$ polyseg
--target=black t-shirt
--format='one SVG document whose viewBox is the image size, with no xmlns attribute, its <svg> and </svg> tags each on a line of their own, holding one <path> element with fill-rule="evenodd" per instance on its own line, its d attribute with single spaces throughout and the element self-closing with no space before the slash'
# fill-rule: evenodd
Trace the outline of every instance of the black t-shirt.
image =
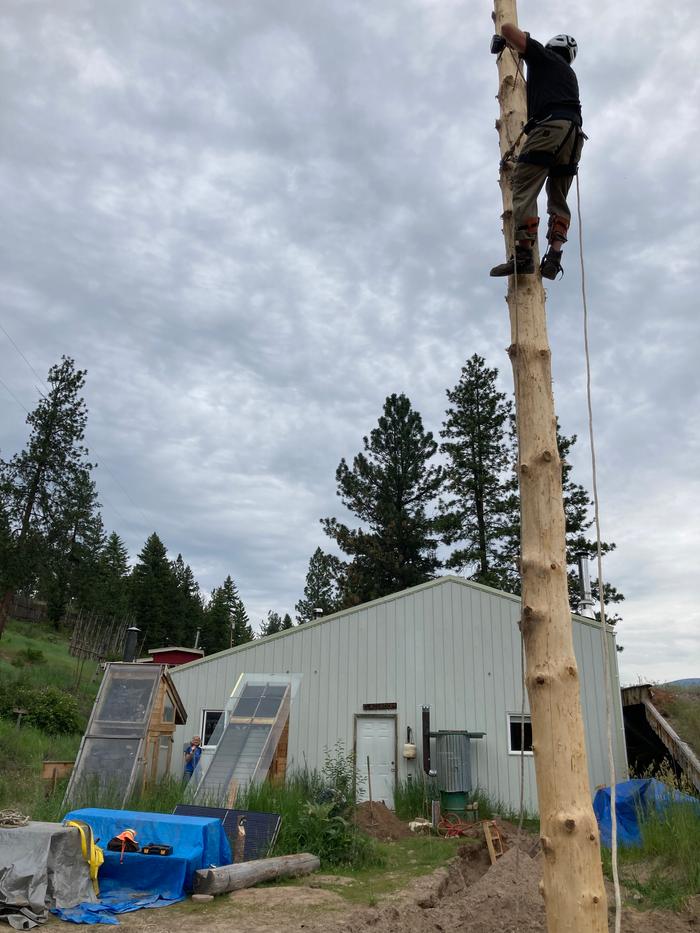
<svg viewBox="0 0 700 933">
<path fill-rule="evenodd" d="M 570 119 L 582 125 L 581 109 L 577 78 L 571 66 L 556 52 L 546 48 L 528 35 L 526 48 L 522 56 L 527 64 L 527 97 L 528 119 L 540 120 L 549 116 L 560 119 Z"/>
</svg>

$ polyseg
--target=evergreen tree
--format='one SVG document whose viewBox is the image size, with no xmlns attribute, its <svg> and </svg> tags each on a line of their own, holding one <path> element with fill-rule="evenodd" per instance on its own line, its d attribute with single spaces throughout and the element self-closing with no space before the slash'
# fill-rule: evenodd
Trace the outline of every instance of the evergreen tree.
<svg viewBox="0 0 700 933">
<path fill-rule="evenodd" d="M 176 560 L 171 564 L 175 586 L 172 626 L 172 637 L 180 644 L 188 646 L 195 644 L 197 629 L 203 628 L 203 621 L 204 611 L 199 586 L 189 565 L 185 564 L 181 554 L 178 554 Z"/>
<path fill-rule="evenodd" d="M 570 452 L 577 440 L 577 435 L 564 436 L 557 424 L 557 445 L 562 464 L 562 486 L 566 533 L 566 550 L 568 585 L 571 609 L 575 611 L 581 601 L 581 595 L 578 577 L 578 555 L 583 554 L 594 560 L 597 551 L 595 538 L 590 534 L 594 521 L 592 509 L 593 501 L 583 486 L 575 482 L 572 475 L 573 469 L 569 459 Z M 510 482 L 509 517 L 504 538 L 504 552 L 513 567 L 519 567 L 520 537 L 520 521 L 517 476 L 514 469 Z M 624 600 L 624 596 L 612 584 L 605 582 L 606 618 L 608 622 L 615 623 L 621 620 L 612 607 Z M 520 592 L 520 573 L 510 576 L 508 589 L 516 594 Z M 615 543 L 601 542 L 601 550 L 604 555 L 615 549 Z M 598 580 L 593 578 L 591 586 L 594 599 L 599 599 Z M 511 420 L 511 431 L 515 437 L 515 423 Z"/>
<path fill-rule="evenodd" d="M 65 523 L 65 509 L 80 472 L 89 472 L 93 466 L 87 460 L 88 452 L 82 443 L 87 419 L 87 407 L 80 393 L 84 386 L 86 371 L 76 370 L 73 359 L 64 356 L 60 363 L 51 367 L 48 376 L 49 391 L 27 417 L 30 433 L 27 447 L 8 460 L 0 460 L 0 500 L 9 525 L 9 558 L 4 575 L 6 580 L 4 593 L 0 597 L 0 636 L 3 630 L 14 591 L 20 588 L 30 588 L 35 582 L 46 557 L 47 538 L 55 533 L 55 525 Z"/>
<path fill-rule="evenodd" d="M 135 624 L 141 631 L 141 636 L 147 643 L 146 647 L 159 647 L 177 642 L 176 634 L 173 630 L 173 610 L 177 585 L 165 546 L 155 532 L 149 536 L 139 556 L 131 576 L 131 608 Z"/>
<path fill-rule="evenodd" d="M 205 614 L 205 637 L 203 642 L 208 654 L 252 641 L 255 635 L 249 621 L 248 616 L 235 584 L 229 574 L 222 586 L 213 590 Z"/>
<path fill-rule="evenodd" d="M 260 631 L 260 637 L 266 637 L 282 631 L 283 626 L 282 617 L 275 611 L 270 610 L 268 612 L 266 621 L 262 623 Z"/>
<path fill-rule="evenodd" d="M 129 612 L 129 578 L 128 551 L 123 541 L 115 531 L 108 536 L 99 558 L 99 582 L 96 594 L 91 608 L 97 609 L 103 615 L 109 617 L 124 618 Z"/>
<path fill-rule="evenodd" d="M 474 354 L 462 369 L 459 383 L 446 393 L 451 406 L 447 410 L 443 428 L 441 450 L 448 458 L 445 469 L 446 497 L 441 500 L 439 526 L 446 544 L 457 544 L 446 563 L 446 567 L 466 572 L 472 580 L 499 588 L 507 586 L 510 569 L 502 556 L 502 539 L 506 532 L 509 506 L 508 476 L 512 458 L 508 427 L 513 404 L 495 387 L 499 370 L 487 368 L 484 358 Z"/>
<path fill-rule="evenodd" d="M 337 490 L 342 502 L 365 527 L 351 528 L 334 518 L 322 519 L 324 530 L 350 558 L 345 584 L 344 605 L 351 605 L 380 597 L 431 579 L 440 565 L 436 554 L 437 541 L 434 535 L 435 519 L 428 514 L 442 481 L 441 467 L 429 465 L 438 448 L 432 434 L 424 431 L 420 414 L 413 410 L 407 396 L 393 394 L 387 398 L 377 427 L 364 440 L 364 452 L 356 454 L 351 469 L 343 458 L 336 471 Z"/>
<path fill-rule="evenodd" d="M 584 555 L 589 560 L 594 560 L 597 555 L 597 547 L 593 527 L 594 523 L 593 500 L 583 486 L 574 481 L 572 475 L 573 469 L 569 459 L 570 452 L 577 440 L 576 434 L 568 437 L 561 434 L 557 425 L 557 440 L 560 457 L 562 461 L 562 482 L 566 528 L 566 546 L 568 585 L 571 606 L 575 611 L 582 597 L 578 575 L 578 555 Z M 625 597 L 611 584 L 605 581 L 604 590 L 606 609 L 606 620 L 611 624 L 622 620 L 616 612 L 613 607 L 623 601 Z M 604 555 L 616 549 L 615 543 L 601 542 L 601 553 Z M 593 599 L 599 599 L 599 589 L 597 577 L 591 583 Z"/>
<path fill-rule="evenodd" d="M 318 546 L 309 562 L 305 585 L 303 598 L 296 603 L 295 610 L 298 624 L 302 624 L 317 617 L 316 608 L 321 609 L 324 616 L 330 614 L 341 608 L 341 581 L 343 576 L 344 564 L 340 559 L 333 555 L 326 553 Z"/>
<path fill-rule="evenodd" d="M 292 619 L 289 613 L 285 613 L 282 619 L 282 631 L 287 630 L 293 628 L 294 624 Z"/>
<path fill-rule="evenodd" d="M 104 531 L 95 484 L 86 468 L 76 471 L 72 484 L 63 491 L 56 518 L 46 536 L 45 558 L 39 576 L 40 593 L 46 600 L 49 619 L 56 625 L 60 622 L 70 601 L 77 607 L 88 607 L 93 601 L 99 582 L 99 559 L 105 540 Z"/>
</svg>

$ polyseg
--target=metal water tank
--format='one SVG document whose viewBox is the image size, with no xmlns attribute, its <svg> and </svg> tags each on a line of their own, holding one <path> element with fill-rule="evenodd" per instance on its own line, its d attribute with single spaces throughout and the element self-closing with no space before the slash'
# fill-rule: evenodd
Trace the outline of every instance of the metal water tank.
<svg viewBox="0 0 700 933">
<path fill-rule="evenodd" d="M 436 735 L 437 769 L 437 779 L 441 797 L 442 809 L 449 812 L 462 812 L 467 802 L 467 796 L 471 790 L 470 745 L 469 733 L 465 731 L 441 730 Z"/>
<path fill-rule="evenodd" d="M 469 733 L 465 731 L 441 730 L 436 735 L 437 767 L 438 789 L 453 792 L 466 792 L 471 790 L 470 749 Z"/>
</svg>

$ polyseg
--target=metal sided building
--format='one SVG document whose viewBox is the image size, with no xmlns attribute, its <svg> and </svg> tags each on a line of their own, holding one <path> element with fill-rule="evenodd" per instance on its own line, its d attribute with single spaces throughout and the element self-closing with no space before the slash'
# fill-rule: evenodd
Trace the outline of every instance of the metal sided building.
<svg viewBox="0 0 700 933">
<path fill-rule="evenodd" d="M 515 810 L 519 804 L 520 748 L 524 741 L 525 802 L 529 810 L 537 810 L 536 787 L 527 702 L 524 729 L 521 721 L 522 687 L 519 598 L 455 576 L 444 577 L 172 669 L 171 675 L 188 714 L 187 725 L 177 728 L 174 747 L 182 749 L 193 734 L 202 735 L 204 768 L 214 752 L 215 727 L 241 675 L 295 675 L 296 693 L 290 708 L 286 768 L 322 768 L 326 751 L 340 740 L 348 752 L 355 751 L 358 772 L 365 776 L 369 759 L 373 798 L 392 806 L 395 780 L 420 779 L 423 773 L 422 708 L 430 707 L 430 728 L 433 735 L 454 730 L 484 735 L 469 737 L 466 770 L 470 784 Z M 592 793 L 596 786 L 609 783 L 604 664 L 601 625 L 594 620 L 572 615 L 573 639 L 578 666 Z M 608 632 L 613 743 L 618 781 L 627 777 L 627 766 L 614 633 Z M 435 738 L 428 739 L 433 767 L 440 765 L 441 756 Z M 438 788 L 446 775 L 437 773 Z"/>
</svg>

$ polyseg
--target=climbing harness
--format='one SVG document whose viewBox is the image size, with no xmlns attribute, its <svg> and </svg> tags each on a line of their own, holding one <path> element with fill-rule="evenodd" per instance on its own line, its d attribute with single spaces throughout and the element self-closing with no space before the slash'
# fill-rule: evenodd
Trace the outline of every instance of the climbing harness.
<svg viewBox="0 0 700 933">
<path fill-rule="evenodd" d="M 562 177 L 575 176 L 578 171 L 578 162 L 575 158 L 580 143 L 588 138 L 581 128 L 572 120 L 569 129 L 560 144 L 551 152 L 532 151 L 519 154 L 516 161 L 523 164 L 529 164 L 549 168 L 548 175 L 552 177 Z M 568 163 L 557 165 L 556 160 L 573 134 L 574 140 L 572 150 L 572 160 Z M 536 122 L 533 128 L 538 127 L 557 117 L 551 115 Z M 521 131 L 525 133 L 530 120 Z"/>
<path fill-rule="evenodd" d="M 81 848 L 83 857 L 88 864 L 89 868 L 89 875 L 92 882 L 95 894 L 99 896 L 98 875 L 99 869 L 104 862 L 104 856 L 103 851 L 96 843 L 92 829 L 88 824 L 81 820 L 66 820 L 63 825 L 67 827 L 76 828 L 79 832 L 81 840 Z"/>
</svg>

